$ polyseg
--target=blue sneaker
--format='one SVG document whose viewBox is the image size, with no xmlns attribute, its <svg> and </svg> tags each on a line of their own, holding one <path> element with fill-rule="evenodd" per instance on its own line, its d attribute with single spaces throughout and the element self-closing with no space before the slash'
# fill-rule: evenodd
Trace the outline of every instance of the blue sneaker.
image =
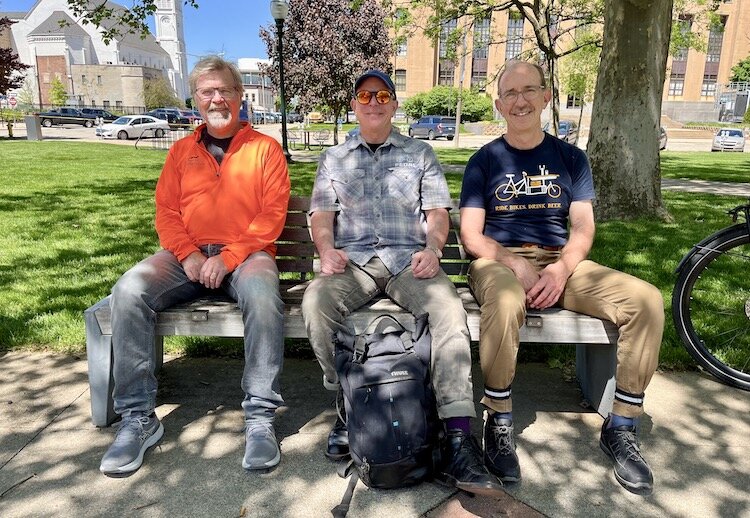
<svg viewBox="0 0 750 518">
<path fill-rule="evenodd" d="M 132 474 L 141 467 L 145 452 L 151 447 L 157 444 L 163 436 L 164 427 L 155 415 L 153 417 L 141 416 L 124 418 L 120 424 L 113 443 L 103 457 L 100 466 L 100 471 L 104 474 L 111 477 L 126 477 Z"/>
<path fill-rule="evenodd" d="M 270 468 L 276 466 L 280 461 L 280 449 L 275 436 L 275 431 L 272 424 L 268 423 L 264 424 L 248 424 L 245 431 L 246 443 L 244 456 L 242 462 L 242 467 L 247 470 L 260 470 Z"/>
</svg>

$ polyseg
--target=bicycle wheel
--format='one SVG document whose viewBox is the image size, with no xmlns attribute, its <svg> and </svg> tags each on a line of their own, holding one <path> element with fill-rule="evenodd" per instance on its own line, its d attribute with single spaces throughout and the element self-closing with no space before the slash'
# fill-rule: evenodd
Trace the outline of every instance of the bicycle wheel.
<svg viewBox="0 0 750 518">
<path fill-rule="evenodd" d="M 501 185 L 496 189 L 495 194 L 496 198 L 501 201 L 508 201 L 513 198 L 515 194 L 513 191 L 512 182 L 508 182 Z M 510 193 L 505 191 L 510 190 Z"/>
<path fill-rule="evenodd" d="M 679 268 L 679 273 L 672 299 L 673 317 L 677 331 L 687 349 L 700 366 L 720 380 L 732 386 L 750 391 L 750 303 L 750 238 L 746 224 L 739 224 L 720 231 L 699 244 Z"/>
</svg>

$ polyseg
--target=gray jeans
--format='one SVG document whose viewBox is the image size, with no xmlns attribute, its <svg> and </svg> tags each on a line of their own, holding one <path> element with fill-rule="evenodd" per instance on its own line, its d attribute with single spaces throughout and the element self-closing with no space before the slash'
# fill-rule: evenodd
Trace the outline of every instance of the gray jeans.
<svg viewBox="0 0 750 518">
<path fill-rule="evenodd" d="M 326 379 L 336 384 L 338 380 L 334 364 L 334 348 L 332 337 L 337 330 L 347 330 L 345 317 L 383 292 L 395 302 L 415 315 L 427 313 L 432 340 L 431 371 L 440 419 L 476 416 L 472 390 L 470 344 L 466 312 L 453 284 L 442 270 L 432 279 L 415 279 L 410 266 L 396 275 L 392 275 L 377 256 L 361 267 L 349 261 L 344 273 L 316 277 L 305 291 L 302 303 L 302 311 L 308 336 Z"/>
<path fill-rule="evenodd" d="M 171 252 L 163 250 L 139 263 L 125 273 L 113 287 L 111 301 L 112 340 L 114 355 L 114 411 L 122 416 L 152 412 L 155 407 L 157 382 L 154 371 L 154 335 L 157 312 L 179 303 L 191 300 L 214 291 L 188 279 L 181 264 Z M 265 252 L 258 252 L 250 256 L 225 278 L 220 288 L 238 303 L 243 315 L 245 363 L 241 383 L 245 396 L 242 404 L 247 422 L 272 422 L 276 408 L 283 404 L 279 379 L 283 361 L 283 303 L 280 297 L 278 271 L 274 259 Z M 202 248 L 204 255 L 216 255 L 222 245 L 210 245 Z"/>
</svg>

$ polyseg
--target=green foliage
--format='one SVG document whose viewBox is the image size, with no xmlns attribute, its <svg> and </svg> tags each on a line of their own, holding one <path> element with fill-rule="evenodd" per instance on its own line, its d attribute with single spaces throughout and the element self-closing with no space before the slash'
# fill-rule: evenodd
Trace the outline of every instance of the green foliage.
<svg viewBox="0 0 750 518">
<path fill-rule="evenodd" d="M 750 55 L 745 58 L 732 67 L 731 71 L 730 82 L 750 82 Z"/>
<path fill-rule="evenodd" d="M 54 106 L 62 106 L 66 103 L 68 98 L 66 89 L 62 82 L 58 77 L 54 77 L 51 82 L 49 93 L 49 102 Z"/>
<path fill-rule="evenodd" d="M 560 76 L 561 82 L 564 88 L 569 94 L 573 94 L 579 99 L 589 102 L 593 100 L 600 59 L 601 50 L 595 43 L 597 37 L 592 30 L 580 36 L 591 41 L 591 45 L 581 47 L 561 60 L 561 67 Z"/>
<path fill-rule="evenodd" d="M 23 63 L 18 59 L 18 55 L 10 48 L 0 48 L 0 94 L 5 94 L 10 90 L 17 88 L 23 84 L 24 78 L 23 72 L 30 67 Z M 10 27 L 13 23 L 7 16 L 0 18 L 0 33 L 11 31 Z"/>
<path fill-rule="evenodd" d="M 376 68 L 391 71 L 390 59 L 393 49 L 385 24 L 386 13 L 377 0 L 319 0 L 318 2 L 294 1 L 290 3 L 289 15 L 284 25 L 282 39 L 286 102 L 296 96 L 300 113 L 306 113 L 322 105 L 327 105 L 334 117 L 339 118 L 347 109 L 351 100 L 354 81 L 365 70 Z M 265 44 L 272 63 L 266 71 L 277 88 L 279 84 L 277 25 L 272 25 L 260 29 L 260 36 Z M 334 129 L 334 139 L 338 138 L 337 129 Z"/>
<path fill-rule="evenodd" d="M 401 106 L 405 113 L 412 118 L 418 118 L 425 115 L 455 115 L 458 92 L 458 88 L 439 85 L 427 92 L 420 93 L 405 101 Z M 462 97 L 462 122 L 473 122 L 481 120 L 493 120 L 493 110 L 492 99 L 484 93 L 464 89 Z"/>
<path fill-rule="evenodd" d="M 750 109 L 748 109 L 745 113 L 743 118 L 743 122 L 747 124 L 750 124 Z"/>
<path fill-rule="evenodd" d="M 67 0 L 68 6 L 73 12 L 76 18 L 86 23 L 91 23 L 100 28 L 100 33 L 105 44 L 109 44 L 113 40 L 119 40 L 127 34 L 136 34 L 143 38 L 150 32 L 146 19 L 155 13 L 157 0 L 136 0 L 129 2 L 130 8 L 124 9 L 119 5 L 109 2 L 93 2 L 89 0 Z M 194 8 L 198 7 L 197 0 L 175 0 Z"/>
<path fill-rule="evenodd" d="M 177 97 L 171 86 L 163 76 L 151 79 L 144 80 L 144 90 L 143 95 L 145 107 L 149 110 L 161 107 L 182 106 L 182 102 Z"/>
</svg>

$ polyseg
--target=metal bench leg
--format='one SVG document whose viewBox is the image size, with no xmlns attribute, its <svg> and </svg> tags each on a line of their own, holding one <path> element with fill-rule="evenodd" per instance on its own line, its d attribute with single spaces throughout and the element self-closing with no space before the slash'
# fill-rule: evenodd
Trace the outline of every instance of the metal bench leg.
<svg viewBox="0 0 750 518">
<path fill-rule="evenodd" d="M 100 327 L 95 315 L 97 307 L 104 302 L 108 304 L 107 298 L 84 312 L 86 335 L 86 342 L 91 408 L 91 415 L 93 424 L 98 427 L 105 427 L 110 425 L 116 418 L 113 406 L 112 396 L 114 385 L 112 373 L 112 337 L 101 333 Z"/>
<path fill-rule="evenodd" d="M 606 417 L 612 409 L 616 385 L 615 378 L 617 362 L 617 347 L 615 343 L 609 346 L 595 345 L 576 345 L 576 373 L 584 397 L 601 416 Z"/>
<path fill-rule="evenodd" d="M 156 336 L 154 342 L 154 359 L 155 373 L 159 372 L 163 365 L 163 336 Z"/>
</svg>

